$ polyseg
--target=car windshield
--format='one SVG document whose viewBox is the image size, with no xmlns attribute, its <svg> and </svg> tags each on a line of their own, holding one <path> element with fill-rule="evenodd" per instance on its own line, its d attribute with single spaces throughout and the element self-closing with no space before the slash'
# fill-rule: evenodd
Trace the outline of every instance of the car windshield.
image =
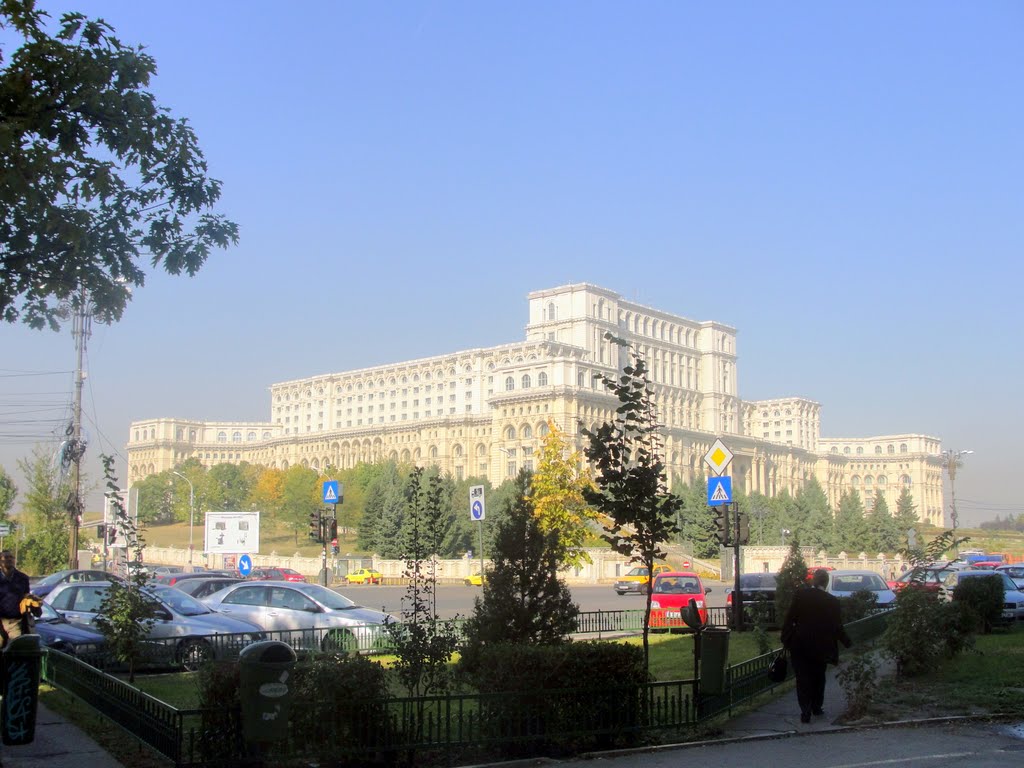
<svg viewBox="0 0 1024 768">
<path fill-rule="evenodd" d="M 37 620 L 46 622 L 61 621 L 62 619 L 61 615 L 53 608 L 45 602 L 41 604 L 41 614 Z"/>
<path fill-rule="evenodd" d="M 163 602 L 171 607 L 175 612 L 187 616 L 203 615 L 211 613 L 210 609 L 186 593 L 172 587 L 156 586 L 151 588 L 151 592 Z"/>
<path fill-rule="evenodd" d="M 646 568 L 636 567 L 629 571 L 626 575 L 629 576 L 647 576 L 648 572 Z"/>
<path fill-rule="evenodd" d="M 832 575 L 832 582 L 831 591 L 836 592 L 854 592 L 863 590 L 874 591 L 882 591 L 888 589 L 887 585 L 882 581 L 881 577 L 873 573 L 867 573 L 865 574 L 848 574 Z"/>
<path fill-rule="evenodd" d="M 742 574 L 740 577 L 740 585 L 742 589 L 759 588 L 776 588 L 776 578 L 775 574 L 765 573 L 753 573 L 751 574 Z"/>
<path fill-rule="evenodd" d="M 35 582 L 33 586 L 52 586 L 61 582 L 66 576 L 68 572 L 66 571 L 60 571 L 47 576 Z"/>
<path fill-rule="evenodd" d="M 656 580 L 653 592 L 659 594 L 701 594 L 700 585 L 696 578 L 682 577 L 664 577 Z"/>
<path fill-rule="evenodd" d="M 294 585 L 301 588 L 300 591 L 312 598 L 328 609 L 333 610 L 345 610 L 362 607 L 351 600 L 334 591 L 320 585 L 309 584 L 305 585 Z"/>
</svg>

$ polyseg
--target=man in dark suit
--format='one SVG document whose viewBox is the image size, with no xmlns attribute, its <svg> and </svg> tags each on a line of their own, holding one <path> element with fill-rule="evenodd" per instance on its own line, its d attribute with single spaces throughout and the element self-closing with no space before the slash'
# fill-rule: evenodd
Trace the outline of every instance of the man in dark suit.
<svg viewBox="0 0 1024 768">
<path fill-rule="evenodd" d="M 801 722 L 809 724 L 812 714 L 822 716 L 827 663 L 838 664 L 838 641 L 848 648 L 851 642 L 843 627 L 839 599 L 825 591 L 829 576 L 826 570 L 818 569 L 813 574 L 811 587 L 798 590 L 786 615 L 782 631 L 783 644 L 790 653 L 794 669 L 798 702 L 801 712 Z"/>
</svg>

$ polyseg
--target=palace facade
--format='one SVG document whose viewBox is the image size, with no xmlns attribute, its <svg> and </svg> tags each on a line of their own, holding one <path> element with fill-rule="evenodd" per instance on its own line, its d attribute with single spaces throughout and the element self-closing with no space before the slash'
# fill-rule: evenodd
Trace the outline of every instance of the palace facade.
<svg viewBox="0 0 1024 768">
<path fill-rule="evenodd" d="M 735 455 L 729 470 L 736 488 L 773 495 L 784 490 L 793 493 L 816 476 L 835 508 L 844 490 L 858 489 L 869 510 L 877 494 L 884 494 L 892 511 L 903 486 L 910 489 L 922 521 L 944 525 L 941 446 L 939 438 L 913 434 L 855 438 L 821 438 L 819 403 L 799 397 L 744 402 L 738 396 L 736 329 L 714 321 L 695 321 L 625 300 L 614 292 L 589 284 L 575 284 L 530 293 L 525 341 L 272 384 L 268 422 L 229 422 L 166 418 L 133 421 L 127 446 L 130 484 L 194 458 L 206 465 L 241 461 L 284 469 L 296 463 L 318 470 L 389 459 L 421 466 L 435 465 L 456 478 L 487 477 L 495 486 L 524 468 L 533 470 L 549 420 L 570 435 L 578 435 L 581 424 L 592 429 L 612 418 L 617 402 L 595 377 L 619 373 L 629 354 L 605 337 L 607 333 L 626 340 L 646 359 L 663 430 L 664 452 L 670 480 L 688 482 L 704 473 L 703 456 L 719 436 Z"/>
</svg>

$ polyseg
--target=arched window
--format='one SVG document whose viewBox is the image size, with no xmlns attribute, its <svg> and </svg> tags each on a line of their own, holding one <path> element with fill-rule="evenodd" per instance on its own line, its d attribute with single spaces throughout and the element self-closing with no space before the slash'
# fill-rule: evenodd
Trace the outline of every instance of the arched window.
<svg viewBox="0 0 1024 768">
<path fill-rule="evenodd" d="M 522 427 L 521 433 L 522 439 L 531 439 L 533 436 L 532 428 L 528 425 Z"/>
<path fill-rule="evenodd" d="M 516 432 L 515 428 L 510 426 L 506 430 L 506 434 L 505 432 L 506 439 L 510 440 L 514 440 L 516 437 Z"/>
<path fill-rule="evenodd" d="M 830 451 L 830 453 L 834 454 L 838 454 L 839 452 L 838 447 L 833 446 Z"/>
<path fill-rule="evenodd" d="M 242 435 L 241 431 L 234 431 L 232 434 L 232 442 L 242 442 Z"/>
<path fill-rule="evenodd" d="M 522 389 L 527 389 L 531 388 L 531 378 L 529 374 L 523 374 L 521 381 L 521 385 Z"/>
<path fill-rule="evenodd" d="M 577 376 L 577 386 L 581 388 L 585 386 L 585 376 L 584 372 L 579 372 Z"/>
<path fill-rule="evenodd" d="M 887 478 L 884 474 L 877 477 L 877 484 L 879 488 L 885 488 L 887 485 Z"/>
<path fill-rule="evenodd" d="M 462 446 L 457 444 L 453 448 L 453 453 L 456 458 L 461 458 L 463 454 L 463 450 Z"/>
<path fill-rule="evenodd" d="M 850 453 L 850 447 L 846 445 L 843 449 L 843 454 L 845 455 L 849 455 Z"/>
<path fill-rule="evenodd" d="M 556 310 L 554 302 L 549 302 L 547 312 L 547 320 L 552 321 L 556 319 Z"/>
<path fill-rule="evenodd" d="M 859 445 L 856 449 L 856 454 L 858 455 L 862 455 L 863 453 L 863 447 Z"/>
<path fill-rule="evenodd" d="M 909 489 L 912 484 L 911 476 L 905 474 L 900 477 L 900 482 L 902 486 Z"/>
<path fill-rule="evenodd" d="M 875 448 L 875 454 L 878 455 L 882 454 L 882 449 L 881 445 L 876 445 Z"/>
<path fill-rule="evenodd" d="M 549 428 L 546 422 L 543 422 L 537 426 L 537 432 L 539 436 L 546 436 L 549 432 Z"/>
<path fill-rule="evenodd" d="M 177 428 L 176 431 L 176 440 L 180 441 L 184 439 L 184 432 L 183 428 Z"/>
<path fill-rule="evenodd" d="M 904 454 L 908 452 L 908 447 L 905 443 L 900 445 L 900 454 Z"/>
<path fill-rule="evenodd" d="M 268 430 L 263 433 L 263 439 L 266 440 L 271 438 L 271 434 Z"/>
<path fill-rule="evenodd" d="M 505 391 L 514 391 L 514 379 L 511 375 L 505 378 Z"/>
<path fill-rule="evenodd" d="M 194 430 L 190 430 L 189 434 L 189 438 L 190 442 L 195 442 L 197 435 L 196 431 Z"/>
<path fill-rule="evenodd" d="M 430 458 L 435 459 L 436 459 L 438 455 L 438 451 L 436 447 L 437 446 L 431 446 L 429 450 L 429 454 Z"/>
<path fill-rule="evenodd" d="M 255 441 L 256 439 L 256 433 L 255 431 L 251 431 L 247 433 L 247 438 L 245 438 L 249 441 Z"/>
<path fill-rule="evenodd" d="M 887 453 L 889 454 L 893 454 L 895 453 L 895 449 L 894 445 L 890 444 L 887 447 Z"/>
<path fill-rule="evenodd" d="M 860 489 L 861 480 L 859 476 L 855 475 L 851 478 L 851 487 L 855 490 Z"/>
<path fill-rule="evenodd" d="M 538 386 L 542 387 L 547 386 L 548 382 L 548 377 L 545 371 L 538 374 Z"/>
<path fill-rule="evenodd" d="M 218 431 L 217 441 L 220 442 L 227 442 L 227 433 L 224 431 L 220 431 L 219 433 Z"/>
</svg>

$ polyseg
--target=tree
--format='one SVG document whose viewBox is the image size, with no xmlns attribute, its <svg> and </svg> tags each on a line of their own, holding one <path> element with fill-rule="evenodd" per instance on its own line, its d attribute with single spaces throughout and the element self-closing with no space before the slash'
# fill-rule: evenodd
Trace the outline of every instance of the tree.
<svg viewBox="0 0 1024 768">
<path fill-rule="evenodd" d="M 834 542 L 834 518 L 825 493 L 817 479 L 813 479 L 799 490 L 794 498 L 795 513 L 797 518 L 795 530 L 797 537 L 806 546 L 813 547 L 816 551 L 830 548 Z"/>
<path fill-rule="evenodd" d="M 476 651 L 488 644 L 506 644 L 549 645 L 561 642 L 576 629 L 578 610 L 567 587 L 558 577 L 561 549 L 556 532 L 544 532 L 533 505 L 529 473 L 522 469 L 515 480 L 516 493 L 499 511 L 497 529 L 491 554 L 492 566 L 483 585 L 482 597 L 475 599 L 474 613 L 464 624 L 465 640 L 464 660 L 468 669 L 472 669 Z"/>
<path fill-rule="evenodd" d="M 715 523 L 716 512 L 707 505 L 707 480 L 702 476 L 690 484 L 676 484 L 671 491 L 679 499 L 680 505 L 677 511 L 677 523 L 680 539 L 689 543 L 693 556 L 701 558 L 718 558 L 722 549 L 715 535 L 716 527 Z"/>
<path fill-rule="evenodd" d="M 131 287 L 144 285 L 143 258 L 173 274 L 196 274 L 214 247 L 224 248 L 238 241 L 238 226 L 210 210 L 222 194 L 220 182 L 207 176 L 207 165 L 188 121 L 174 118 L 147 89 L 157 64 L 143 49 L 122 45 L 107 22 L 87 20 L 81 13 L 64 13 L 53 36 L 44 27 L 48 14 L 35 9 L 35 0 L 2 0 L 0 19 L 6 41 L 14 37 L 18 46 L 4 62 L 0 48 L 0 284 L 0 317 L 11 323 L 21 318 L 32 327 L 58 328 L 62 301 L 77 306 L 88 300 L 101 323 L 118 320 L 131 296 Z"/>
<path fill-rule="evenodd" d="M 128 664 L 129 683 L 134 683 L 136 666 L 146 649 L 145 640 L 154 622 L 155 606 L 153 599 L 144 592 L 149 580 L 149 574 L 141 568 L 128 567 L 126 581 L 112 579 L 99 606 L 96 622 L 97 629 L 103 634 L 107 646 L 114 658 Z M 141 535 L 122 504 L 116 479 L 113 474 L 113 458 L 105 454 L 102 458 L 107 487 L 111 495 L 114 512 L 114 522 L 119 538 L 126 542 L 127 548 L 133 552 L 136 564 L 142 562 L 144 544 Z"/>
<path fill-rule="evenodd" d="M 16 486 L 11 478 L 4 468 L 0 466 L 0 520 L 7 521 L 9 513 L 14 504 L 18 491 Z"/>
<path fill-rule="evenodd" d="M 794 536 L 790 542 L 788 554 L 776 576 L 776 593 L 775 602 L 776 616 L 779 623 L 783 621 L 792 602 L 793 597 L 798 589 L 805 587 L 808 567 L 802 555 L 798 538 Z"/>
<path fill-rule="evenodd" d="M 367 503 L 362 525 L 359 530 L 359 544 L 361 548 L 378 553 L 383 558 L 401 557 L 403 553 L 398 543 L 406 510 L 406 505 L 403 488 L 404 480 L 397 464 L 393 460 L 384 464 L 380 473 L 371 483 L 367 492 Z"/>
<path fill-rule="evenodd" d="M 73 492 L 66 481 L 53 466 L 52 458 L 36 447 L 31 460 L 19 460 L 19 468 L 27 483 L 22 506 L 23 515 L 27 517 L 26 538 L 19 546 L 19 559 L 27 571 L 46 574 L 65 567 L 67 562 L 70 536 L 66 502 Z"/>
<path fill-rule="evenodd" d="M 549 419 L 547 432 L 542 441 L 540 460 L 532 480 L 532 501 L 542 530 L 557 537 L 560 563 L 572 567 L 578 567 L 592 561 L 584 548 L 590 532 L 590 526 L 596 519 L 596 513 L 585 501 L 582 491 L 592 485 L 585 471 L 581 469 L 582 459 L 579 451 L 572 450 L 564 433 Z"/>
<path fill-rule="evenodd" d="M 895 552 L 900 548 L 905 537 L 905 532 L 901 535 L 896 522 L 889 511 L 884 492 L 879 491 L 876 495 L 873 507 L 868 517 L 868 532 L 872 552 Z"/>
<path fill-rule="evenodd" d="M 317 473 L 296 463 L 283 472 L 280 519 L 293 534 L 297 546 L 300 534 L 307 532 L 311 514 L 317 513 L 321 508 L 320 498 L 317 487 Z"/>
<path fill-rule="evenodd" d="M 868 529 L 860 494 L 854 490 L 842 494 L 835 520 L 835 537 L 834 546 L 840 551 L 851 553 L 863 551 L 867 545 Z"/>
<path fill-rule="evenodd" d="M 597 469 L 596 487 L 583 491 L 586 501 L 608 519 L 603 537 L 613 550 L 646 567 L 652 574 L 655 561 L 667 556 L 663 544 L 679 531 L 676 523 L 680 499 L 668 491 L 659 435 L 659 427 L 646 362 L 625 342 L 607 333 L 605 338 L 630 351 L 633 363 L 627 363 L 618 379 L 600 375 L 601 382 L 619 401 L 614 422 L 604 422 L 594 433 L 584 428 L 583 432 L 589 441 L 584 453 Z M 649 664 L 649 632 L 651 593 L 648 589 L 645 604 L 643 638 L 645 664 Z"/>
<path fill-rule="evenodd" d="M 904 486 L 897 501 L 896 513 L 894 518 L 895 526 L 900 536 L 899 540 L 901 544 L 908 542 L 908 531 L 912 530 L 916 531 L 916 527 L 919 522 L 916 507 L 913 501 L 913 497 L 908 487 Z"/>
</svg>

